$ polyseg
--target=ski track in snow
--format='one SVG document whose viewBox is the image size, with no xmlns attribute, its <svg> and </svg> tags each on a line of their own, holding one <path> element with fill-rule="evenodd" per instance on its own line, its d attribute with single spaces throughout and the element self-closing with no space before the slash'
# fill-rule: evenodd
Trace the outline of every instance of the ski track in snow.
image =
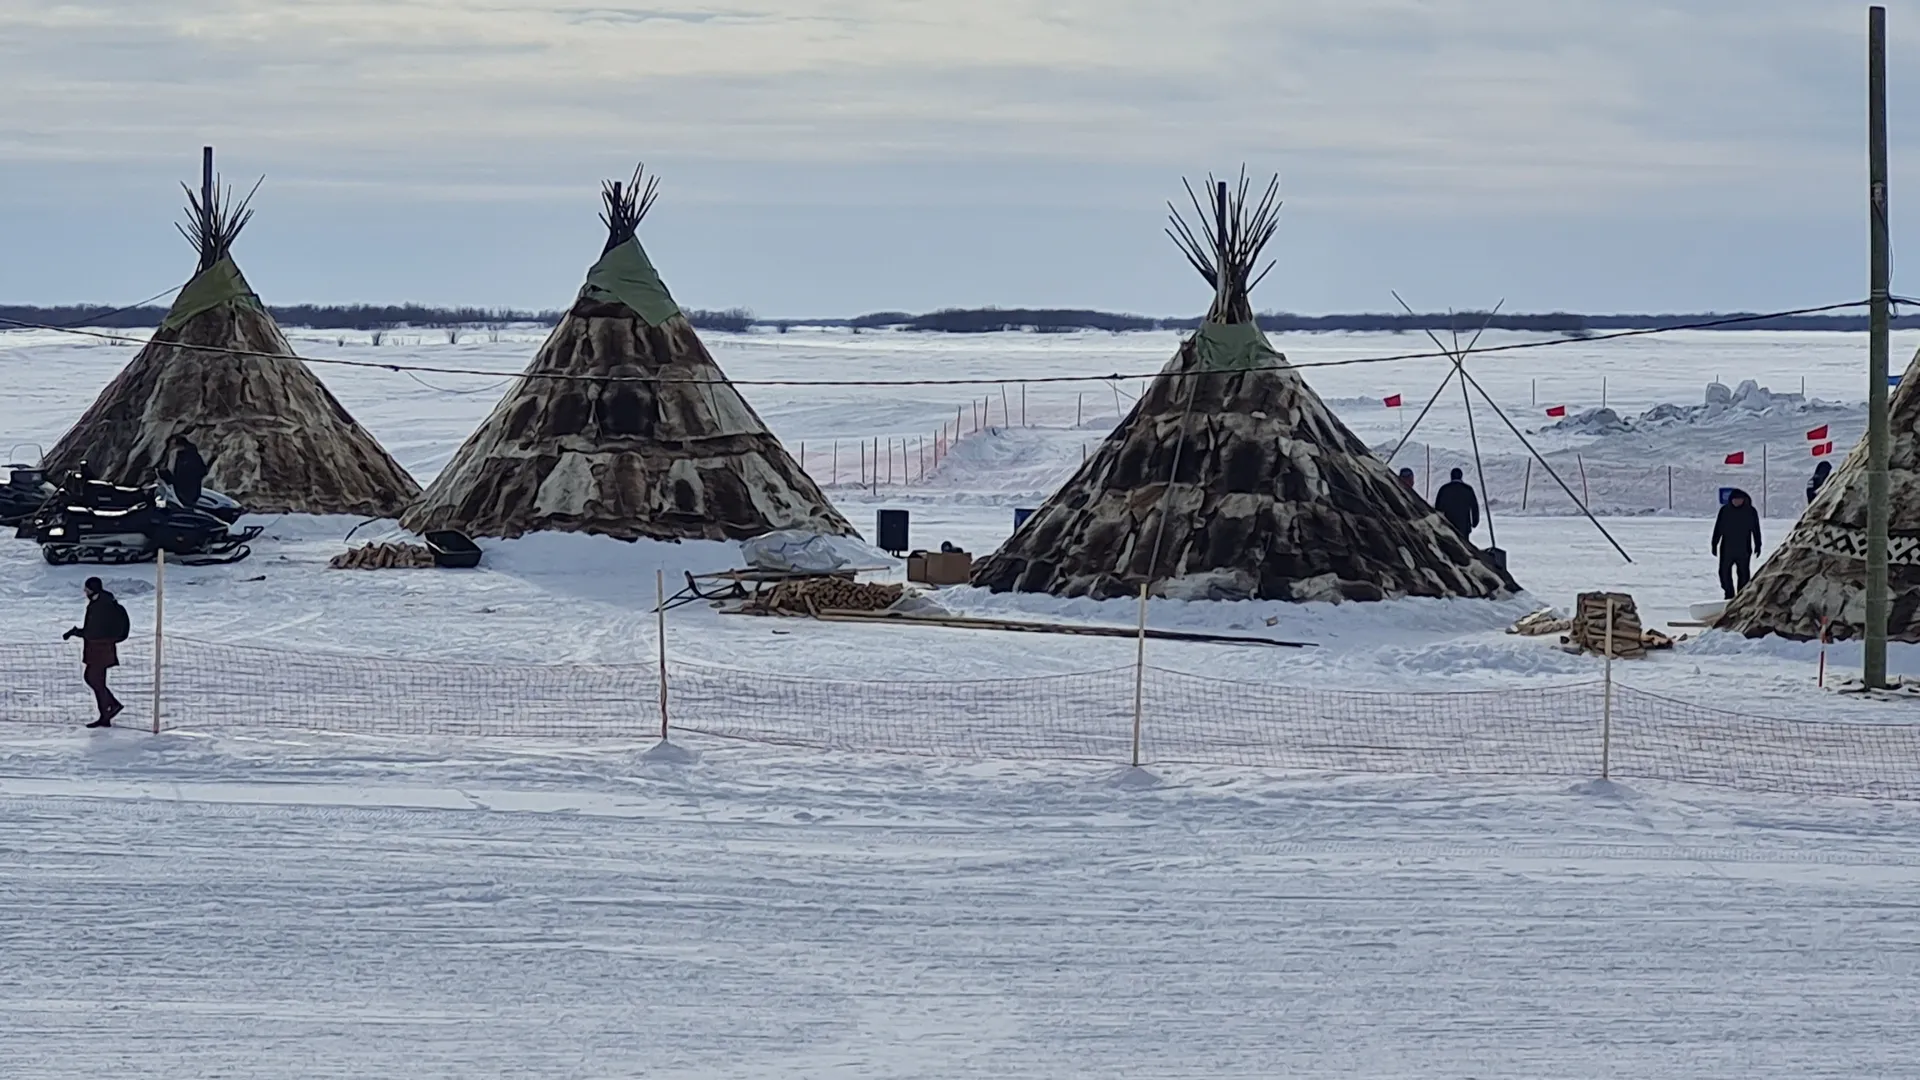
<svg viewBox="0 0 1920 1080">
<path fill-rule="evenodd" d="M 1920 806 L 1506 779 L 1309 776 L 1170 766 L 1147 775 L 1067 763 L 944 762 L 693 742 L 697 763 L 667 766 L 633 746 L 283 734 L 89 733 L 0 727 L 0 1076 L 589 1076 L 1920 1076 L 1920 927 L 1910 900 L 1920 879 Z M 652 663 L 654 577 L 736 565 L 731 545 L 627 545 L 566 536 L 495 546 L 475 572 L 327 572 L 355 520 L 275 518 L 247 563 L 167 571 L 169 633 L 269 648 L 480 663 Z M 1538 504 L 1535 516 L 1498 515 L 1499 540 L 1532 597 L 1505 603 L 1150 605 L 1150 623 L 1316 641 L 1299 652 L 1152 642 L 1152 664 L 1253 682 L 1421 690 L 1538 685 L 1598 675 L 1598 664 L 1501 631 L 1535 601 L 1567 605 L 1579 589 L 1625 588 L 1655 624 L 1716 593 L 1704 519 L 1661 514 L 1604 521 L 1636 561 L 1624 563 L 1589 524 Z M 818 477 L 841 441 L 840 507 L 864 530 L 878 507 L 910 509 L 916 545 L 990 550 L 1111 425 L 1127 399 L 1101 383 L 1028 388 L 1026 427 L 968 437 L 926 485 L 863 494 L 852 488 L 857 440 L 928 435 L 975 391 L 1018 421 L 1020 392 L 968 387 L 743 388 L 747 398 Z M 1475 359 L 1475 373 L 1526 428 L 1541 426 L 1528 401 L 1597 406 L 1601 375 L 1618 412 L 1696 401 L 1709 378 L 1856 402 L 1861 335 L 1693 334 Z M 697 604 L 671 614 L 667 647 L 676 658 L 826 678 L 987 679 L 1128 666 L 1133 642 L 723 618 Z M 733 377 L 952 377 L 1155 371 L 1172 354 L 1174 334 L 922 336 L 800 333 L 706 338 Z M 1814 646 L 1709 637 L 1618 670 L 1626 684 L 1692 701 L 1776 715 L 1910 722 L 1911 706 L 1837 701 L 1812 687 Z M 0 332 L 0 443 L 52 443 L 132 351 Z M 497 393 L 443 394 L 389 372 L 315 368 L 338 397 L 424 483 L 492 406 Z M 1648 471 L 1691 461 L 1703 486 L 1728 441 L 1793 440 L 1803 416 L 1781 414 L 1633 438 L 1547 435 L 1542 449 Z M 0 641 L 49 640 L 77 620 L 81 568 L 46 568 L 31 545 L 0 538 Z M 1446 361 L 1309 370 L 1308 378 L 1369 444 L 1396 440 L 1401 417 L 1376 404 L 1388 392 L 1422 403 Z M 293 332 L 305 353 L 519 371 L 541 334 L 459 344 Z M 1134 606 L 951 590 L 938 594 L 955 611 L 1132 625 Z M 1296 362 L 1424 349 L 1413 336 L 1327 335 L 1279 342 Z M 1463 462 L 1465 420 L 1451 394 L 1421 429 L 1439 468 Z M 100 570 L 140 622 L 152 618 L 150 568 Z M 1482 421 L 1494 480 L 1520 459 L 1510 436 Z M 1789 503 L 1805 457 L 1788 457 L 1770 491 Z M 451 391 L 486 387 L 494 377 L 433 376 Z M 1896 648 L 1894 669 L 1920 675 L 1920 650 Z M 1792 523 L 1776 508 L 1769 544 Z"/>
</svg>

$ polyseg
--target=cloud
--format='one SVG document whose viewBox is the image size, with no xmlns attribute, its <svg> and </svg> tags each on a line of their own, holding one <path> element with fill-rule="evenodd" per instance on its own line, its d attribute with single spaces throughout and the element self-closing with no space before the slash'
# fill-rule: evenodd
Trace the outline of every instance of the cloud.
<svg viewBox="0 0 1920 1080">
<path fill-rule="evenodd" d="M 1554 211 L 1656 198 L 1787 203 L 1844 175 L 1857 155 L 1859 9 L 1834 2 L 1702 2 L 1683 9 L 1647 0 L 1201 0 L 733 0 L 723 3 L 545 5 L 522 0 L 148 0 L 16 0 L 0 12 L 0 148 L 7 161 L 172 160 L 204 138 L 225 144 L 234 158 L 271 163 L 284 182 L 444 190 L 481 198 L 528 196 L 628 157 L 773 170 L 934 163 L 1195 169 L 1247 161 L 1285 173 L 1290 192 L 1326 202 L 1421 214 L 1447 208 Z M 968 192 L 935 183 L 929 201 Z"/>
</svg>

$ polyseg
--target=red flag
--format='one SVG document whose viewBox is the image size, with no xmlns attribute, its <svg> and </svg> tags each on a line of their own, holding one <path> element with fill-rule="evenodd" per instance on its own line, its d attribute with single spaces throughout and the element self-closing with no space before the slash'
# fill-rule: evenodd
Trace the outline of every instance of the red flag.
<svg viewBox="0 0 1920 1080">
<path fill-rule="evenodd" d="M 1724 461 L 1725 465 L 1738 466 L 1745 465 L 1745 456 L 1743 451 L 1731 453 L 1726 455 Z"/>
<path fill-rule="evenodd" d="M 1815 442 L 1826 440 L 1829 436 L 1829 425 L 1822 425 L 1807 432 L 1806 435 L 1807 440 Z"/>
<path fill-rule="evenodd" d="M 1834 443 L 1830 441 L 1815 445 L 1811 449 L 1812 455 L 1817 457 L 1830 455 L 1833 451 Z"/>
<path fill-rule="evenodd" d="M 1566 417 L 1568 408 L 1564 405 L 1558 405 L 1547 408 L 1545 412 L 1548 417 Z"/>
<path fill-rule="evenodd" d="M 1402 396 L 1399 394 L 1394 394 L 1383 398 L 1383 405 L 1388 408 L 1400 408 L 1402 405 Z"/>
</svg>

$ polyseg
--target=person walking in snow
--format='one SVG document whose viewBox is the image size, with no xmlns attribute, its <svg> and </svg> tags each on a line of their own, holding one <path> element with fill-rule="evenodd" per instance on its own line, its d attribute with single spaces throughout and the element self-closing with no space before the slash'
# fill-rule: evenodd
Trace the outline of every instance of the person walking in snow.
<svg viewBox="0 0 1920 1080">
<path fill-rule="evenodd" d="M 1831 461 L 1821 461 L 1817 465 L 1806 489 L 1807 502 L 1809 506 L 1832 471 Z"/>
<path fill-rule="evenodd" d="M 156 473 L 171 486 L 180 505 L 190 508 L 197 507 L 202 492 L 207 466 L 201 454 L 185 434 L 175 434 L 167 440 L 168 456 Z"/>
<path fill-rule="evenodd" d="M 130 631 L 129 616 L 112 593 L 106 590 L 100 578 L 90 576 L 83 585 L 88 604 L 83 625 L 69 629 L 63 636 L 63 640 L 79 637 L 83 640 L 84 681 L 94 694 L 99 714 L 98 718 L 85 726 L 91 728 L 105 728 L 125 708 L 108 687 L 107 674 L 109 669 L 118 665 L 117 644 L 126 640 Z"/>
<path fill-rule="evenodd" d="M 1738 588 L 1746 588 L 1751 578 L 1750 560 L 1760 554 L 1762 544 L 1759 515 L 1746 491 L 1736 488 L 1731 491 L 1727 500 L 1718 513 L 1712 535 L 1712 551 L 1719 557 L 1719 578 L 1726 600 L 1732 600 L 1736 594 L 1736 570 Z"/>
<path fill-rule="evenodd" d="M 1453 468 L 1450 473 L 1450 480 L 1436 492 L 1433 502 L 1435 507 L 1464 538 L 1469 537 L 1472 531 L 1480 522 L 1480 508 L 1475 490 L 1463 480 L 1463 471 L 1459 468 Z"/>
</svg>

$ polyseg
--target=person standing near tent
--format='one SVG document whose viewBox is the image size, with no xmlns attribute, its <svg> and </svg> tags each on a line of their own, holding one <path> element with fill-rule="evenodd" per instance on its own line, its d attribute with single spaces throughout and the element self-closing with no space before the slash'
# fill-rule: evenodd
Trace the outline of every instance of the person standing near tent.
<svg viewBox="0 0 1920 1080">
<path fill-rule="evenodd" d="M 1409 467 L 1402 467 L 1398 473 L 1398 478 L 1403 488 L 1409 491 L 1416 491 L 1416 478 L 1413 470 Z"/>
<path fill-rule="evenodd" d="M 1718 513 L 1712 535 L 1712 549 L 1719 559 L 1719 578 L 1726 600 L 1732 600 L 1736 593 L 1736 570 L 1738 588 L 1745 588 L 1751 579 L 1750 560 L 1760 554 L 1762 544 L 1759 515 L 1746 491 L 1736 488 L 1731 490 L 1727 500 Z"/>
<path fill-rule="evenodd" d="M 1821 461 L 1817 465 L 1806 489 L 1807 503 L 1811 504 L 1820 489 L 1829 476 L 1832 470 L 1831 461 Z"/>
<path fill-rule="evenodd" d="M 157 471 L 158 475 L 171 486 L 180 505 L 190 508 L 197 506 L 202 492 L 207 467 L 203 457 L 185 434 L 173 434 L 167 441 L 169 452 L 166 460 Z"/>
<path fill-rule="evenodd" d="M 108 687 L 107 676 L 109 669 L 118 666 L 117 644 L 126 640 L 130 631 L 129 618 L 124 608 L 98 577 L 89 577 L 83 585 L 88 604 L 83 625 L 69 629 L 63 636 L 63 640 L 79 637 L 83 640 L 84 681 L 94 694 L 99 714 L 97 719 L 87 724 L 87 728 L 105 728 L 125 708 Z"/>
<path fill-rule="evenodd" d="M 1448 482 L 1442 485 L 1434 497 L 1433 504 L 1462 537 L 1469 537 L 1472 531 L 1480 522 L 1480 507 L 1475 490 L 1463 480 L 1463 471 L 1459 468 L 1452 468 Z"/>
</svg>

